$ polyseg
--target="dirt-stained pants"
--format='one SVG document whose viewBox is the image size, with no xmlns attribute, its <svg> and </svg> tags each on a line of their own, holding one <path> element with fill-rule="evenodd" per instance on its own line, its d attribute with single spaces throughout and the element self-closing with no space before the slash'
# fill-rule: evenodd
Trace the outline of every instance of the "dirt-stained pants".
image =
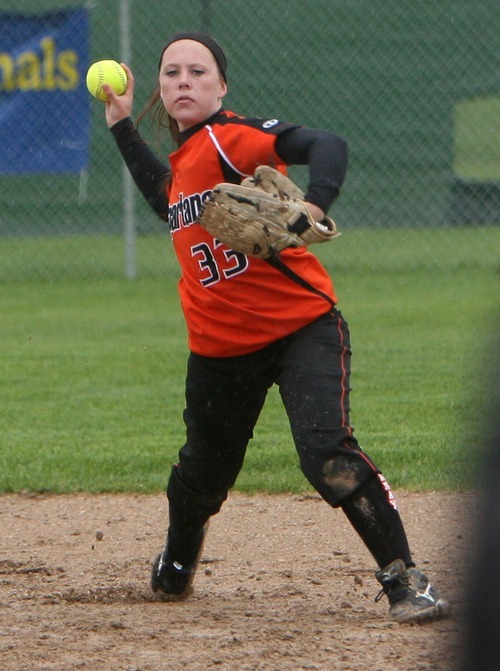
<svg viewBox="0 0 500 671">
<path fill-rule="evenodd" d="M 223 358 L 209 358 L 191 354 L 188 361 L 184 418 L 186 426 L 186 443 L 180 450 L 178 463 L 173 467 L 167 490 L 170 520 L 168 542 L 173 556 L 187 563 L 196 551 L 202 528 L 210 517 L 219 511 L 242 466 L 246 450 L 270 387 L 277 383 L 289 421 L 301 468 L 308 481 L 332 507 L 338 507 L 379 472 L 371 460 L 360 448 L 349 423 L 350 362 L 351 356 L 348 327 L 339 310 L 333 310 L 300 330 L 256 352 L 242 356 Z"/>
</svg>

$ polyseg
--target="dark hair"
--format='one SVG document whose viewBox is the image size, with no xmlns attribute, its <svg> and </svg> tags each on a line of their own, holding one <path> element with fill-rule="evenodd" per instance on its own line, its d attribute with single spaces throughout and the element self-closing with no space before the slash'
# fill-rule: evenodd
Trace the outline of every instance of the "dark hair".
<svg viewBox="0 0 500 671">
<path fill-rule="evenodd" d="M 144 108 L 137 118 L 137 126 L 146 116 L 150 116 L 152 126 L 156 124 L 158 137 L 162 129 L 168 129 L 175 145 L 180 147 L 180 131 L 176 120 L 170 116 L 162 104 L 159 104 L 161 99 L 159 85 L 157 85 L 150 96 L 150 97 Z"/>
<path fill-rule="evenodd" d="M 163 105 L 159 104 L 160 98 L 160 86 L 157 84 L 148 101 L 145 107 L 138 117 L 137 120 L 138 125 L 142 119 L 149 115 L 152 123 L 156 122 L 158 135 L 164 127 L 168 129 L 173 141 L 177 147 L 180 145 L 180 131 L 176 120 L 168 114 Z M 221 77 L 227 84 L 226 70 L 227 72 L 227 60 L 224 52 L 220 45 L 215 40 L 205 33 L 194 31 L 187 31 L 174 34 L 165 44 L 162 50 L 159 61 L 158 70 L 161 66 L 161 63 L 165 50 L 173 43 L 180 40 L 191 40 L 199 42 L 208 48 L 211 52 L 216 62 Z"/>
</svg>

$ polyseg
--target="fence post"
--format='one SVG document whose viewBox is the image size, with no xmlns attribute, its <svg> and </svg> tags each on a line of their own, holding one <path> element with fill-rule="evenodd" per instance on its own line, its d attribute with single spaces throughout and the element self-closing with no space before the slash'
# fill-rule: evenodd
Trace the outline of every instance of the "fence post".
<svg viewBox="0 0 500 671">
<path fill-rule="evenodd" d="M 130 279 L 134 279 L 137 273 L 136 264 L 136 238 L 135 215 L 135 192 L 132 178 L 127 168 L 124 163 L 122 170 L 123 206 L 123 223 L 125 247 L 125 269 L 126 277 Z M 120 27 L 121 51 L 121 61 L 131 66 L 130 10 L 130 6 L 131 0 L 121 0 L 119 21 Z"/>
</svg>

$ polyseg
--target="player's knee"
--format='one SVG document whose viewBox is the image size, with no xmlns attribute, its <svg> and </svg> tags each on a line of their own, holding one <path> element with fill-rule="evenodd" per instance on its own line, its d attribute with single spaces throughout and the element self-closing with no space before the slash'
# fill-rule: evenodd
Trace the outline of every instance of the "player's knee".
<svg viewBox="0 0 500 671">
<path fill-rule="evenodd" d="M 373 463 L 362 452 L 355 451 L 346 455 L 336 455 L 320 464 L 302 464 L 302 470 L 311 484 L 328 503 L 334 507 L 340 506 L 344 500 L 353 494 L 356 490 L 373 477 L 377 470 Z"/>
</svg>

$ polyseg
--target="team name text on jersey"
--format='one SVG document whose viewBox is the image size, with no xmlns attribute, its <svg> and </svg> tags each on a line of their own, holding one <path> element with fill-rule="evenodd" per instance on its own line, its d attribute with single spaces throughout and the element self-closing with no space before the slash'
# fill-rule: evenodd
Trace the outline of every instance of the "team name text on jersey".
<svg viewBox="0 0 500 671">
<path fill-rule="evenodd" d="M 196 222 L 203 203 L 211 194 L 211 190 L 207 190 L 201 193 L 195 193 L 184 198 L 184 194 L 180 192 L 178 201 L 169 205 L 168 215 L 169 229 L 171 233 L 176 231 L 183 227 L 189 226 Z"/>
</svg>

